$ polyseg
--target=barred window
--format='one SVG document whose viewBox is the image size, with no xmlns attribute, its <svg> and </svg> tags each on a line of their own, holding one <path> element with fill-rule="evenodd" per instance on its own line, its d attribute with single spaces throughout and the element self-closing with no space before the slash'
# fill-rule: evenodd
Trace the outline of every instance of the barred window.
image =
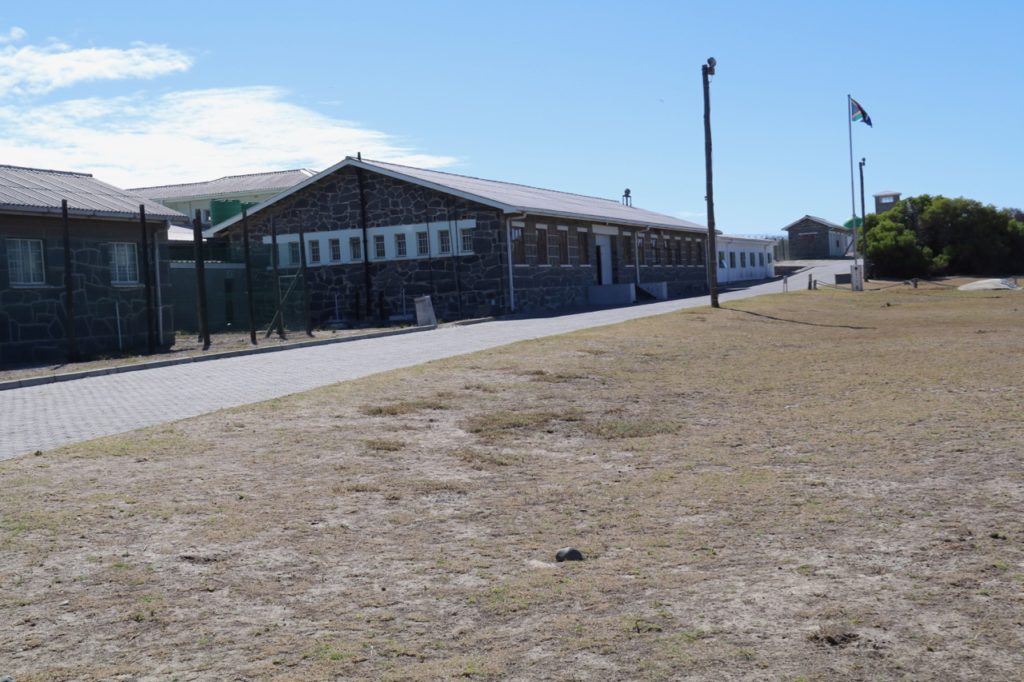
<svg viewBox="0 0 1024 682">
<path fill-rule="evenodd" d="M 561 265 L 565 265 L 569 264 L 568 235 L 568 230 L 558 230 L 558 252 L 559 262 Z"/>
<path fill-rule="evenodd" d="M 111 282 L 115 284 L 135 284 L 139 282 L 136 246 L 134 243 L 111 243 Z"/>
<path fill-rule="evenodd" d="M 577 231 L 578 251 L 578 260 L 580 265 L 588 265 L 590 262 L 589 236 L 587 232 L 581 231 Z"/>
<path fill-rule="evenodd" d="M 549 265 L 548 244 L 548 236 L 547 229 L 538 226 L 536 233 L 536 241 L 537 261 L 538 265 Z"/>
<path fill-rule="evenodd" d="M 341 260 L 341 252 L 340 239 L 329 239 L 329 243 L 330 257 L 331 261 L 336 262 Z"/>
<path fill-rule="evenodd" d="M 699 240 L 695 242 L 695 247 L 698 265 L 705 265 L 705 247 L 704 242 Z"/>
<path fill-rule="evenodd" d="M 362 242 L 360 237 L 350 237 L 349 241 L 350 253 L 350 258 L 352 261 L 363 260 L 363 255 Z"/>
<path fill-rule="evenodd" d="M 514 264 L 526 264 L 526 257 L 524 233 L 523 227 L 511 227 L 512 258 Z"/>
<path fill-rule="evenodd" d="M 639 265 L 646 265 L 647 261 L 646 246 L 644 237 L 638 236 L 636 240 L 636 247 Z"/>
<path fill-rule="evenodd" d="M 383 235 L 374 235 L 374 255 L 376 259 L 384 259 L 386 256 L 385 240 Z"/>
<path fill-rule="evenodd" d="M 29 285 L 45 283 L 45 272 L 42 240 L 32 239 L 6 239 L 10 285 Z"/>
<path fill-rule="evenodd" d="M 315 263 L 320 263 L 320 240 L 310 240 L 310 262 Z"/>
<path fill-rule="evenodd" d="M 401 233 L 395 235 L 395 239 L 396 257 L 407 257 L 407 250 L 406 235 Z"/>
<path fill-rule="evenodd" d="M 451 235 L 448 230 L 439 231 L 439 251 L 441 255 L 447 255 L 451 253 Z"/>
<path fill-rule="evenodd" d="M 297 241 L 288 242 L 289 260 L 290 264 L 298 266 L 301 262 L 300 246 Z"/>
<path fill-rule="evenodd" d="M 425 231 L 416 232 L 417 240 L 417 253 L 421 256 L 429 255 L 429 234 Z"/>
<path fill-rule="evenodd" d="M 635 253 L 635 245 L 628 235 L 622 237 L 622 250 L 624 257 L 625 264 L 629 265 L 633 265 L 635 261 L 634 259 Z"/>
<path fill-rule="evenodd" d="M 472 231 L 469 229 L 463 229 L 460 231 L 461 247 L 461 251 L 464 253 L 473 253 L 473 246 Z"/>
</svg>

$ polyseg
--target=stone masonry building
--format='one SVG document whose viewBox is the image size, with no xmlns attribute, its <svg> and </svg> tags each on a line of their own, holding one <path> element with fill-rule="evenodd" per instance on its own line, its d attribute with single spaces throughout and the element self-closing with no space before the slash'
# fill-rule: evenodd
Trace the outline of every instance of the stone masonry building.
<svg viewBox="0 0 1024 682">
<path fill-rule="evenodd" d="M 0 367 L 23 363 L 64 361 L 70 356 L 69 339 L 73 337 L 78 358 L 148 349 L 151 337 L 155 347 L 169 347 L 175 338 L 172 311 L 168 304 L 167 221 L 181 214 L 102 182 L 87 174 L 0 165 Z M 67 200 L 69 251 L 65 250 L 62 200 Z M 143 245 L 139 205 L 145 206 L 146 251 Z M 70 287 L 72 305 L 69 310 L 67 293 Z M 147 265 L 150 287 L 146 286 Z"/>
<path fill-rule="evenodd" d="M 304 244 L 313 323 L 366 317 L 387 318 L 411 312 L 414 297 L 430 295 L 439 319 L 456 319 L 516 311 L 541 312 L 590 305 L 628 304 L 643 296 L 663 298 L 706 293 L 706 227 L 610 200 L 393 164 L 349 158 L 249 210 L 248 223 L 252 243 L 269 247 L 272 229 L 277 234 L 277 258 L 285 273 L 298 274 L 302 259 L 300 242 Z M 229 240 L 233 260 L 242 257 L 242 216 L 236 216 L 207 230 L 207 238 Z M 265 277 L 270 263 L 265 257 L 255 268 Z"/>
<path fill-rule="evenodd" d="M 789 234 L 789 251 L 788 258 L 794 260 L 840 258 L 845 256 L 852 243 L 852 232 L 845 227 L 817 217 L 806 215 L 782 229 Z"/>
</svg>

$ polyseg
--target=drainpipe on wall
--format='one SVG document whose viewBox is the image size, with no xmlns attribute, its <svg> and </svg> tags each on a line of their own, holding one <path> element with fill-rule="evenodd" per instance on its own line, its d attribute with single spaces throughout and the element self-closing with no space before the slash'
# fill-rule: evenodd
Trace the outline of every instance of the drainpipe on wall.
<svg viewBox="0 0 1024 682">
<path fill-rule="evenodd" d="M 513 220 L 525 220 L 526 214 L 523 213 L 519 214 L 509 214 L 506 218 L 506 245 L 508 269 L 509 287 L 509 296 L 510 312 L 514 312 L 516 308 L 515 301 L 514 274 L 514 268 L 512 247 L 511 234 L 512 226 L 511 224 Z"/>
</svg>

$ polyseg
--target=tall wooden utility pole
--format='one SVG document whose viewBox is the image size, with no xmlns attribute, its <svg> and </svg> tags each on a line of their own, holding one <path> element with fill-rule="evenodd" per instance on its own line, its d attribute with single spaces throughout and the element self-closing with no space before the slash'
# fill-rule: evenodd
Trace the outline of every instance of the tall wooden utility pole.
<svg viewBox="0 0 1024 682">
<path fill-rule="evenodd" d="M 712 155 L 712 143 L 710 121 L 709 76 L 715 74 L 716 60 L 712 57 L 701 67 L 703 83 L 704 107 L 704 121 L 706 168 L 706 196 L 708 220 L 708 276 L 711 304 L 712 308 L 719 308 L 718 294 L 717 267 L 718 262 L 715 229 L 713 192 Z"/>
</svg>

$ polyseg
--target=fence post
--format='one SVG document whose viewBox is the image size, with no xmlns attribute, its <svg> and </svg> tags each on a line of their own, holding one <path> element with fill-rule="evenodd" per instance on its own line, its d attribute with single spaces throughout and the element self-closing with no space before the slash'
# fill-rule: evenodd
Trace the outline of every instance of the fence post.
<svg viewBox="0 0 1024 682">
<path fill-rule="evenodd" d="M 207 300 L 205 274 L 205 260 L 203 248 L 201 220 L 201 210 L 196 209 L 193 224 L 193 238 L 195 250 L 195 265 L 197 280 L 199 330 L 200 338 L 203 343 L 203 351 L 208 350 L 210 346 L 210 337 L 208 323 Z"/>
<path fill-rule="evenodd" d="M 156 348 L 155 325 L 153 303 L 153 292 L 149 262 L 148 232 L 146 220 L 145 204 L 139 204 L 141 235 L 142 267 L 141 273 L 144 283 L 144 291 L 146 311 L 147 331 L 147 349 L 149 354 L 153 354 Z"/>
<path fill-rule="evenodd" d="M 250 251 L 250 238 L 248 224 L 247 209 L 243 209 L 242 214 L 243 247 L 244 253 L 247 296 L 248 311 L 250 331 L 250 340 L 252 345 L 257 345 L 255 314 Z"/>
<path fill-rule="evenodd" d="M 63 239 L 65 299 L 66 333 L 68 344 L 68 351 L 67 356 L 69 362 L 76 362 L 78 358 L 74 311 L 74 304 L 73 295 L 74 291 L 72 254 L 70 244 L 70 232 L 67 199 L 62 201 Z"/>
<path fill-rule="evenodd" d="M 300 229 L 299 234 L 300 256 L 300 271 L 302 279 L 303 307 L 305 322 L 305 332 L 307 336 L 312 337 L 312 325 L 308 285 L 307 270 L 307 262 L 305 246 L 304 231 Z"/>
</svg>

